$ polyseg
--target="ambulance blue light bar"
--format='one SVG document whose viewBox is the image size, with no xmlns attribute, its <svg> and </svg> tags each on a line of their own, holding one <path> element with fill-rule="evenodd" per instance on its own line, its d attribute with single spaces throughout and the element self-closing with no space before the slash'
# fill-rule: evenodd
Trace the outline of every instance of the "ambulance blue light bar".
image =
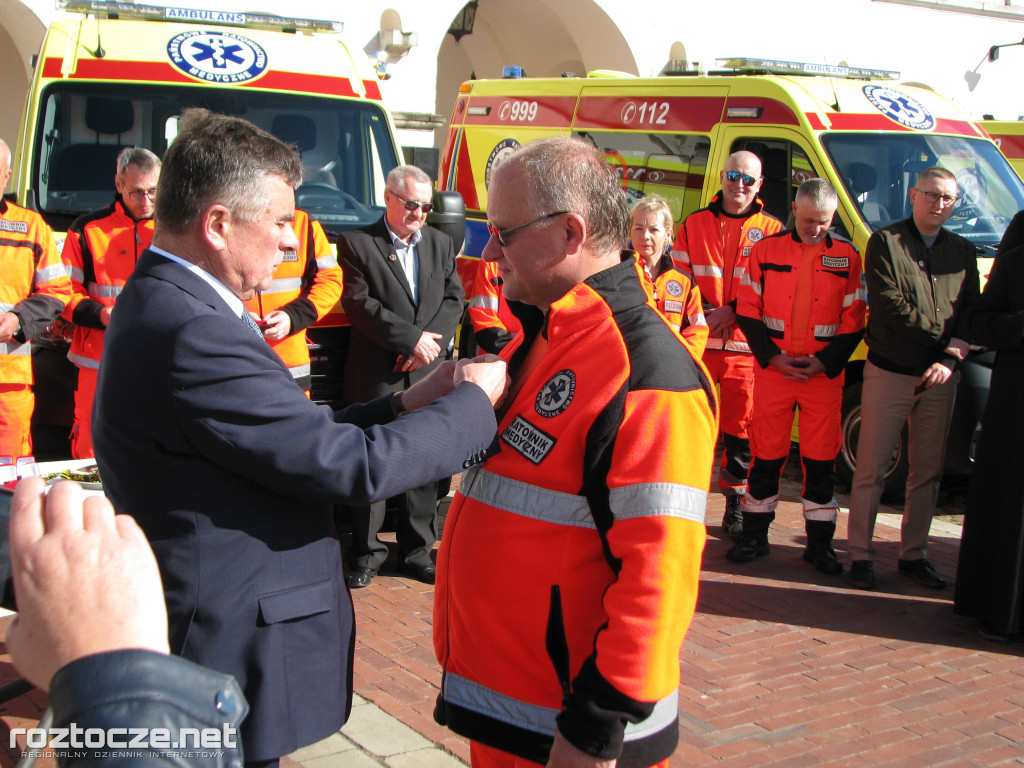
<svg viewBox="0 0 1024 768">
<path fill-rule="evenodd" d="M 69 12 L 89 14 L 99 17 L 186 23 L 197 23 L 292 32 L 300 31 L 341 33 L 343 29 L 343 22 L 217 10 L 184 8 L 139 4 L 114 0 L 57 0 L 57 9 Z"/>
<path fill-rule="evenodd" d="M 736 57 L 732 58 L 716 59 L 718 66 L 734 70 L 764 72 L 772 74 L 781 74 L 815 76 L 827 76 L 854 79 L 898 80 L 901 72 L 877 69 L 851 67 L 844 65 L 836 65 Z"/>
</svg>

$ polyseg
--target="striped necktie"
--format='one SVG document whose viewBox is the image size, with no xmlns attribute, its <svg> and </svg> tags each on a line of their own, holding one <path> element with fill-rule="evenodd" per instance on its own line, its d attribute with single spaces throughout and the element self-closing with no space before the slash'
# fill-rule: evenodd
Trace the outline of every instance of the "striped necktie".
<svg viewBox="0 0 1024 768">
<path fill-rule="evenodd" d="M 248 311 L 243 310 L 241 314 L 241 318 L 246 325 L 251 331 L 262 339 L 264 335 Z"/>
</svg>

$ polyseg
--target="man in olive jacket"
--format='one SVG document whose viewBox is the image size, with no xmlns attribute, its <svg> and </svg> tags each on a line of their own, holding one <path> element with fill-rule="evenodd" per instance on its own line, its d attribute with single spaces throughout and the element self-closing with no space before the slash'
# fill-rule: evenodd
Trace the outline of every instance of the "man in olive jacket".
<svg viewBox="0 0 1024 768">
<path fill-rule="evenodd" d="M 946 585 L 926 558 L 927 542 L 944 461 L 945 445 L 958 379 L 957 366 L 968 354 L 967 319 L 980 294 L 975 245 L 944 228 L 957 198 L 957 184 L 952 172 L 935 166 L 921 172 L 911 193 L 912 216 L 873 233 L 865 252 L 865 271 L 870 309 L 866 335 L 869 352 L 864 371 L 861 420 L 856 469 L 851 494 L 848 541 L 852 562 L 849 583 L 864 590 L 874 588 L 872 537 L 886 470 L 904 423 L 909 422 L 909 469 L 898 571 L 933 589 Z"/>
</svg>

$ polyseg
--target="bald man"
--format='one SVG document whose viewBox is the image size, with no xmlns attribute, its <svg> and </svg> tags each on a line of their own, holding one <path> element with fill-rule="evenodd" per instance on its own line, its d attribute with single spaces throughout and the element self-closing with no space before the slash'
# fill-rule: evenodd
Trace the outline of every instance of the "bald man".
<svg viewBox="0 0 1024 768">
<path fill-rule="evenodd" d="M 726 508 L 722 523 L 724 530 L 736 541 L 742 536 L 741 501 L 747 489 L 747 480 L 751 459 L 748 431 L 753 404 L 754 357 L 745 336 L 736 323 L 737 298 L 746 273 L 753 244 L 782 230 L 781 222 L 765 211 L 763 203 L 757 196 L 763 182 L 761 161 L 755 154 L 744 150 L 731 154 L 720 173 L 721 189 L 708 206 L 688 216 L 679 230 L 672 255 L 677 266 L 692 275 L 700 290 L 709 331 L 708 341 L 702 360 L 720 390 L 720 431 L 724 447 L 718 479 L 719 487 L 726 496 Z"/>
</svg>

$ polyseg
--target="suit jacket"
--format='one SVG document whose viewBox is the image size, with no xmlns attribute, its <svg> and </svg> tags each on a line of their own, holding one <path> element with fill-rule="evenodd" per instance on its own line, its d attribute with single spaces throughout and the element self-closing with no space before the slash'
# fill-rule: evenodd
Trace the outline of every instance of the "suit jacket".
<svg viewBox="0 0 1024 768">
<path fill-rule="evenodd" d="M 269 760 L 326 737 L 342 725 L 350 709 L 354 617 L 331 515 L 332 503 L 368 504 L 457 471 L 488 445 L 495 431 L 494 412 L 480 387 L 463 385 L 447 397 L 393 422 L 388 398 L 336 412 L 308 401 L 273 350 L 236 317 L 209 284 L 174 262 L 147 250 L 125 286 L 108 330 L 94 409 L 94 441 L 105 490 L 118 512 L 132 514 L 147 534 L 160 564 L 169 615 L 172 652 L 237 678 L 252 708 L 241 732 L 247 760 Z"/>
<path fill-rule="evenodd" d="M 463 311 L 464 291 L 458 277 L 452 239 L 430 225 L 421 227 L 422 239 L 416 247 L 418 263 L 418 303 L 414 305 L 410 288 L 383 218 L 367 227 L 342 233 L 338 240 L 338 257 L 343 270 L 344 287 L 341 302 L 352 324 L 350 345 L 346 361 L 344 381 L 344 397 L 351 402 L 365 402 L 381 395 L 400 390 L 424 376 L 444 359 L 443 354 L 433 363 L 409 374 L 392 371 L 399 356 L 409 357 L 424 331 L 442 334 L 438 342 L 444 351 L 452 338 Z"/>
</svg>

